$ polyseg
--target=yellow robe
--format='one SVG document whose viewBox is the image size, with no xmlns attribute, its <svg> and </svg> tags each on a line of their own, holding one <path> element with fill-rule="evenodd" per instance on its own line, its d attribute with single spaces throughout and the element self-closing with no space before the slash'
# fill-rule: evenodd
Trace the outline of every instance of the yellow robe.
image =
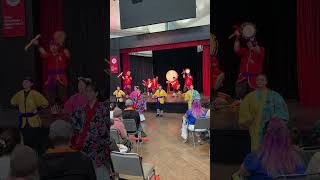
<svg viewBox="0 0 320 180">
<path fill-rule="evenodd" d="M 264 103 L 266 99 L 267 93 L 267 91 L 263 92 L 261 100 L 257 99 L 256 91 L 253 91 L 246 96 L 241 103 L 240 107 L 239 116 L 239 125 L 242 127 L 248 128 L 251 139 L 251 150 L 253 151 L 258 149 L 260 144 L 260 138 L 259 134 L 261 129 L 260 125 Z"/>
<path fill-rule="evenodd" d="M 167 97 L 167 93 L 162 89 L 161 91 L 157 90 L 154 95 L 154 97 L 157 97 L 155 98 L 163 96 L 162 98 L 158 98 L 160 104 L 164 104 L 165 100 L 165 97 Z"/>
<path fill-rule="evenodd" d="M 117 97 L 115 98 L 120 98 L 126 95 L 122 90 L 115 90 L 113 94 L 115 96 Z"/>
<path fill-rule="evenodd" d="M 184 99 L 187 103 L 188 101 L 188 109 L 191 109 L 192 108 L 193 96 L 194 91 L 197 91 L 195 90 L 189 90 L 185 93 L 184 98 Z"/>
<path fill-rule="evenodd" d="M 41 94 L 38 92 L 34 90 L 31 90 L 28 95 L 26 101 L 26 105 L 25 103 L 24 90 L 21 90 L 13 96 L 11 100 L 11 104 L 18 107 L 20 113 L 32 113 L 36 112 L 39 107 L 45 108 L 48 106 L 48 102 L 46 98 Z M 40 115 L 36 115 L 27 119 L 31 127 L 41 127 L 41 120 L 39 116 Z M 26 118 L 23 118 L 22 121 L 22 128 L 25 127 L 26 123 Z"/>
</svg>

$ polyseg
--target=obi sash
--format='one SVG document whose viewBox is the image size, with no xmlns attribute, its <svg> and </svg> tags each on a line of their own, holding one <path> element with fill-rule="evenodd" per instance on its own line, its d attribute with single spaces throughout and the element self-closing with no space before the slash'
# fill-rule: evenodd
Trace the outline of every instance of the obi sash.
<svg viewBox="0 0 320 180">
<path fill-rule="evenodd" d="M 26 118 L 26 124 L 24 128 L 26 128 L 31 127 L 29 123 L 28 118 L 29 118 L 33 117 L 37 115 L 37 113 L 30 113 L 26 112 L 28 113 L 20 113 L 19 115 L 18 124 L 19 122 L 18 127 L 21 128 L 22 128 L 22 124 L 23 118 Z"/>
</svg>

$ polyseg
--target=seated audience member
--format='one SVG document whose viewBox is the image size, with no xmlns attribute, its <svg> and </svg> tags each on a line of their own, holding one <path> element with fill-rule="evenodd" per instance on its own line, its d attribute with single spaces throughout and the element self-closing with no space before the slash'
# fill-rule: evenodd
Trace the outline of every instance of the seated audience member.
<svg viewBox="0 0 320 180">
<path fill-rule="evenodd" d="M 18 129 L 13 128 L 11 129 L 5 130 L 5 131 L 1 133 L 0 138 L 0 180 L 2 180 L 8 177 L 10 169 L 10 157 L 12 152 L 16 146 L 17 145 L 21 143 L 21 137 L 20 133 Z"/>
<path fill-rule="evenodd" d="M 196 119 L 200 118 L 201 117 L 206 117 L 206 112 L 204 111 L 203 110 L 201 106 L 200 100 L 194 100 L 192 103 L 192 107 L 186 113 L 183 118 L 182 129 L 182 133 L 181 135 L 184 140 L 183 142 L 187 142 L 188 137 L 187 128 L 192 131 L 194 130 L 194 126 Z M 198 138 L 198 143 L 201 143 L 200 133 L 196 133 L 196 134 Z"/>
<path fill-rule="evenodd" d="M 110 103 L 110 119 L 113 119 L 113 114 L 114 110 L 116 107 L 114 103 Z"/>
<path fill-rule="evenodd" d="M 271 180 L 276 177 L 280 175 L 293 174 L 303 174 L 305 171 L 305 166 L 302 158 L 299 153 L 293 145 L 291 141 L 290 133 L 288 129 L 285 125 L 283 121 L 277 118 L 272 118 L 269 122 L 265 132 L 264 138 L 258 150 L 249 154 L 245 159 L 239 170 L 236 174 L 248 177 L 249 180 Z"/>
<path fill-rule="evenodd" d="M 39 166 L 41 178 L 50 180 L 51 179 L 56 179 L 71 180 L 75 179 L 80 180 L 96 180 L 95 171 L 91 159 L 81 152 L 70 148 L 70 141 L 72 133 L 72 129 L 71 124 L 65 121 L 61 120 L 57 120 L 50 125 L 49 137 L 55 147 L 47 150 L 46 154 L 43 155 L 40 161 L 40 166 Z"/>
<path fill-rule="evenodd" d="M 113 126 L 112 124 L 111 128 L 117 129 L 119 133 L 121 138 L 123 139 L 127 139 L 128 138 L 126 130 L 124 125 L 121 119 L 122 115 L 122 110 L 118 108 L 115 108 L 114 111 L 113 120 L 112 118 L 113 122 Z"/>
<path fill-rule="evenodd" d="M 124 119 L 134 119 L 136 123 L 137 129 L 140 130 L 141 130 L 141 128 L 140 124 L 141 124 L 140 120 L 140 116 L 138 112 L 134 109 L 133 105 L 133 101 L 131 99 L 127 99 L 125 103 L 126 108 L 124 110 L 122 113 L 123 120 Z"/>
<path fill-rule="evenodd" d="M 17 145 L 11 155 L 10 162 L 10 174 L 7 180 L 38 180 L 40 179 L 38 169 L 38 160 L 37 153 L 31 148 L 27 146 L 21 145 Z"/>
</svg>

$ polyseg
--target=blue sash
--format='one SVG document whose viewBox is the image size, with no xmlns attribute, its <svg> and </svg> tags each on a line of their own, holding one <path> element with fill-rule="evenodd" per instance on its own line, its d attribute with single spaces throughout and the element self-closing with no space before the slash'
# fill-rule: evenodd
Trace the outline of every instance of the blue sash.
<svg viewBox="0 0 320 180">
<path fill-rule="evenodd" d="M 18 121 L 19 125 L 19 126 L 17 127 L 22 128 L 22 124 L 23 118 L 26 118 L 26 123 L 25 128 L 28 127 L 30 127 L 30 125 L 28 121 L 28 118 L 33 117 L 38 114 L 36 113 L 20 113 L 19 116 L 19 123 Z"/>
</svg>

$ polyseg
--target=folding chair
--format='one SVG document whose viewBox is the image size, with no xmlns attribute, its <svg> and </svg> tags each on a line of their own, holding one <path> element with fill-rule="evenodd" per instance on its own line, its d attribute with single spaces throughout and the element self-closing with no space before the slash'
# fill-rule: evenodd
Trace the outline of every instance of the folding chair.
<svg viewBox="0 0 320 180">
<path fill-rule="evenodd" d="M 188 133 L 190 132 L 192 136 L 194 148 L 195 148 L 195 137 L 194 137 L 196 132 L 206 132 L 208 128 L 208 123 L 207 121 L 211 119 L 208 118 L 200 118 L 196 119 L 193 131 L 188 125 Z"/>
<path fill-rule="evenodd" d="M 143 180 L 151 180 L 151 178 L 155 179 L 159 179 L 157 175 L 156 177 L 154 165 L 146 163 L 142 163 L 142 157 L 135 153 L 125 153 L 113 152 L 115 151 L 111 152 L 111 159 L 115 173 L 120 175 L 119 176 L 118 175 L 117 180 L 121 174 L 122 175 L 132 176 L 143 177 Z"/>
<path fill-rule="evenodd" d="M 137 147 L 136 145 L 137 149 L 137 152 L 139 152 L 141 144 L 141 142 L 140 142 L 143 138 L 141 136 L 141 132 L 137 130 L 136 123 L 134 119 L 124 119 L 122 120 L 125 127 L 128 135 L 131 135 L 131 137 L 129 137 L 129 140 L 134 141 L 136 141 Z M 136 139 L 135 135 L 138 131 L 138 136 Z"/>
<path fill-rule="evenodd" d="M 121 138 L 118 130 L 113 128 L 111 128 L 110 131 L 110 137 L 111 137 L 115 140 L 116 144 L 121 144 L 122 142 L 121 143 Z"/>
<path fill-rule="evenodd" d="M 315 153 L 320 151 L 320 149 L 318 148 L 304 147 L 302 150 L 302 155 L 304 160 L 306 164 L 310 164 L 309 163 L 311 159 Z"/>
</svg>

